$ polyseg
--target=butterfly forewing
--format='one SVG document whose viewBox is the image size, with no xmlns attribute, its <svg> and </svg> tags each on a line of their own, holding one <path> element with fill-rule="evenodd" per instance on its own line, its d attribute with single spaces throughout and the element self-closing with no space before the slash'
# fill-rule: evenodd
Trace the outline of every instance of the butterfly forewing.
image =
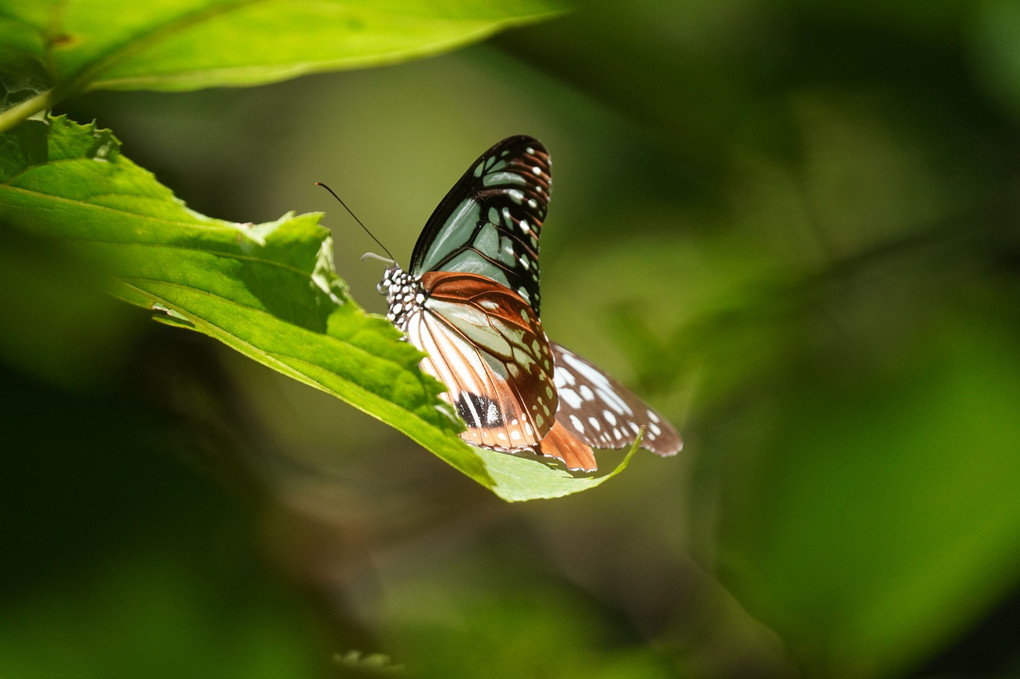
<svg viewBox="0 0 1020 679">
<path fill-rule="evenodd" d="M 555 343 L 549 343 L 556 364 L 554 378 L 559 400 L 556 420 L 582 441 L 595 448 L 620 448 L 632 445 L 640 432 L 644 430 L 641 446 L 660 455 L 673 455 L 681 449 L 682 442 L 676 430 L 671 424 L 618 381 L 575 353 Z"/>
<path fill-rule="evenodd" d="M 506 450 L 518 449 L 536 445 L 553 426 L 557 400 L 553 379 L 553 359 L 538 317 L 522 297 L 485 277 L 472 274 L 427 271 L 420 280 L 426 297 L 420 308 L 407 319 L 406 330 L 410 341 L 428 353 L 422 364 L 423 369 L 447 385 L 448 391 L 444 396 L 456 409 L 467 425 L 463 438 L 472 444 Z"/>
<path fill-rule="evenodd" d="M 537 315 L 540 307 L 538 254 L 540 230 L 547 211 L 551 182 L 549 155 L 544 146 L 536 139 L 525 135 L 505 138 L 480 157 L 452 188 L 430 217 L 417 242 L 412 255 L 410 273 L 417 276 L 430 271 L 460 272 L 482 275 L 501 283 L 523 297 Z"/>
</svg>

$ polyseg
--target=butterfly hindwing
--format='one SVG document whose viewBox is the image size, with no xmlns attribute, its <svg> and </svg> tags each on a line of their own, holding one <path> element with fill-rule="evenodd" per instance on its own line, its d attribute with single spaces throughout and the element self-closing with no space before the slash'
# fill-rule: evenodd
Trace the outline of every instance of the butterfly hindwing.
<svg viewBox="0 0 1020 679">
<path fill-rule="evenodd" d="M 681 449 L 682 442 L 675 428 L 663 417 L 614 378 L 573 352 L 551 341 L 550 346 L 555 362 L 555 381 L 558 397 L 557 421 L 582 441 L 595 448 L 620 448 L 632 445 L 643 428 L 644 434 L 640 445 L 660 455 L 673 455 Z"/>
<path fill-rule="evenodd" d="M 514 136 L 502 140 L 483 154 L 451 189 L 430 217 L 417 241 L 412 255 L 410 274 L 420 275 L 430 271 L 460 272 L 482 275 L 501 283 L 525 299 L 537 316 L 540 306 L 539 277 L 539 233 L 547 211 L 551 182 L 549 155 L 540 141 L 528 136 Z"/>
</svg>

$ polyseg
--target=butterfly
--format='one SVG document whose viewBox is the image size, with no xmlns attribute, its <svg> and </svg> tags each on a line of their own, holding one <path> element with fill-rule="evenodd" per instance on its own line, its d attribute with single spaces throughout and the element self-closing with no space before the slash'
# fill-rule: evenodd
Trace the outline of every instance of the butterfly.
<svg viewBox="0 0 1020 679">
<path fill-rule="evenodd" d="M 394 263 L 385 272 L 378 290 L 387 296 L 388 318 L 413 345 L 428 355 L 419 363 L 422 370 L 444 384 L 449 389 L 440 396 L 454 407 L 467 426 L 461 437 L 474 446 L 510 453 L 530 453 L 557 458 L 570 470 L 596 471 L 597 465 L 592 448 L 629 448 L 643 431 L 642 446 L 664 456 L 676 454 L 683 444 L 674 427 L 622 384 L 580 356 L 548 339 L 540 322 L 539 237 L 550 199 L 551 165 L 547 148 L 531 136 L 513 136 L 500 141 L 477 159 L 438 205 L 418 237 L 407 272 Z"/>
</svg>

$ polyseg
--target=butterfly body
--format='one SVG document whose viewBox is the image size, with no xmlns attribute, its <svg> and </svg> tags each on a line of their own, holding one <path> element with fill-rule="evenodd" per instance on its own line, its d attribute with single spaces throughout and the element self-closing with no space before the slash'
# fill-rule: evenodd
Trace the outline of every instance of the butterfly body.
<svg viewBox="0 0 1020 679">
<path fill-rule="evenodd" d="M 421 363 L 422 369 L 446 385 L 449 391 L 442 395 L 453 405 L 468 427 L 464 437 L 469 443 L 495 449 L 510 451 L 536 445 L 551 427 L 556 409 L 556 396 L 551 350 L 539 321 L 523 298 L 507 288 L 479 274 L 429 272 L 418 278 L 393 266 L 386 272 L 382 285 L 387 291 L 390 307 L 389 317 L 413 345 L 429 354 Z M 484 346 L 485 352 L 476 351 L 477 346 Z"/>
<path fill-rule="evenodd" d="M 482 155 L 454 186 L 431 216 L 416 243 L 408 272 L 395 265 L 386 270 L 379 290 L 387 295 L 388 317 L 412 344 L 427 354 L 420 367 L 448 387 L 442 397 L 452 404 L 467 426 L 461 437 L 473 445 L 510 453 L 528 451 L 558 458 L 570 469 L 595 470 L 597 466 L 591 447 L 617 448 L 631 445 L 643 431 L 643 445 L 662 455 L 676 454 L 682 443 L 673 427 L 617 381 L 566 348 L 549 341 L 541 325 L 538 256 L 540 230 L 546 214 L 551 187 L 550 162 L 546 148 L 529 136 L 505 138 Z"/>
</svg>

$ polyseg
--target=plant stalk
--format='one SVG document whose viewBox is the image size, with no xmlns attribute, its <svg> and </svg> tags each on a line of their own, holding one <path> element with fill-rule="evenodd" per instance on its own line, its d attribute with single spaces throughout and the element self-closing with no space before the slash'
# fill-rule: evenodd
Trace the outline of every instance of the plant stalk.
<svg viewBox="0 0 1020 679">
<path fill-rule="evenodd" d="M 14 127 L 19 123 L 39 112 L 49 108 L 54 100 L 54 89 L 48 89 L 0 113 L 0 133 L 3 133 Z"/>
</svg>

